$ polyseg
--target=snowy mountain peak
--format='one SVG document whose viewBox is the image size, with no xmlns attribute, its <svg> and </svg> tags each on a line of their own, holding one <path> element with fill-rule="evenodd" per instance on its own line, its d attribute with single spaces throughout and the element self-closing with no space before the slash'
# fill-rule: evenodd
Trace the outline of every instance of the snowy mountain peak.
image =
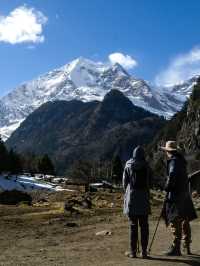
<svg viewBox="0 0 200 266">
<path fill-rule="evenodd" d="M 100 62 L 94 62 L 91 60 L 87 59 L 83 57 L 80 57 L 76 59 L 67 64 L 63 67 L 60 68 L 62 69 L 69 73 L 73 71 L 75 71 L 82 68 L 91 69 L 98 71 L 101 71 L 99 72 L 106 70 L 104 69 L 109 67 L 109 65 L 104 64 Z"/>
<path fill-rule="evenodd" d="M 80 57 L 64 67 L 64 70 L 68 76 L 69 79 L 73 82 L 76 87 L 90 86 L 96 84 L 97 79 L 98 75 L 102 73 L 108 69 L 109 67 L 101 63 L 94 63 L 93 61 Z"/>
<path fill-rule="evenodd" d="M 31 112 L 47 101 L 64 100 L 70 100 L 77 99 L 85 102 L 90 101 L 97 100 L 101 101 L 107 92 L 112 89 L 116 89 L 121 91 L 136 105 L 157 114 L 169 117 L 179 110 L 186 98 L 191 92 L 194 80 L 190 80 L 179 86 L 162 89 L 156 89 L 143 80 L 132 77 L 121 65 L 117 63 L 113 65 L 97 62 L 81 57 L 80 57 L 63 66 L 38 77 L 38 78 L 23 84 L 16 88 L 7 95 L 0 99 L 0 135 L 2 135 L 3 139 L 7 139 L 10 135 Z"/>
</svg>

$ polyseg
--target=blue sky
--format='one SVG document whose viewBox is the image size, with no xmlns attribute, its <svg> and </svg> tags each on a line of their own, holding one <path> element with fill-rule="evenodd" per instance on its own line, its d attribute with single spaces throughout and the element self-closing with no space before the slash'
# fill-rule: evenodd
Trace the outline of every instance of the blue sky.
<svg viewBox="0 0 200 266">
<path fill-rule="evenodd" d="M 121 55 L 126 68 L 133 75 L 159 84 L 176 83 L 194 74 L 200 73 L 200 36 L 199 32 L 200 20 L 200 1 L 196 0 L 189 1 L 185 0 L 169 1 L 157 0 L 61 0 L 56 1 L 48 0 L 1 0 L 0 5 L 0 69 L 1 73 L 0 86 L 0 96 L 5 94 L 10 90 L 21 83 L 62 65 L 80 56 L 86 57 L 95 61 L 109 62 L 109 55 Z M 119 57 L 115 56 L 113 60 L 117 61 Z M 24 20 L 19 19 L 24 14 Z"/>
</svg>

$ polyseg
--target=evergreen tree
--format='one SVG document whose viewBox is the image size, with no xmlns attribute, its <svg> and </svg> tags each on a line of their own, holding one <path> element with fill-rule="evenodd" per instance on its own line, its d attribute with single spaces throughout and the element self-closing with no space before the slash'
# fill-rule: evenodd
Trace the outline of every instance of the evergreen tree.
<svg viewBox="0 0 200 266">
<path fill-rule="evenodd" d="M 120 158 L 118 155 L 113 158 L 112 167 L 112 178 L 114 182 L 118 184 L 121 183 L 122 179 L 123 171 L 123 166 Z"/>
<path fill-rule="evenodd" d="M 12 148 L 9 152 L 8 156 L 9 164 L 9 172 L 12 174 L 18 174 L 22 172 L 22 164 L 20 156 L 15 152 L 14 152 Z"/>
<path fill-rule="evenodd" d="M 92 176 L 92 166 L 91 162 L 83 160 L 78 160 L 74 162 L 69 172 L 70 177 L 73 179 L 85 182 L 85 191 L 86 193 L 89 189 L 89 183 L 91 182 Z"/>
<path fill-rule="evenodd" d="M 4 143 L 0 137 L 0 173 L 4 172 L 5 171 L 9 171 L 9 163 L 8 159 L 9 155 L 8 157 L 8 152 L 4 144 Z"/>
<path fill-rule="evenodd" d="M 39 158 L 38 167 L 38 171 L 43 174 L 51 175 L 55 175 L 55 169 L 53 164 L 51 160 L 47 154 L 45 154 L 40 160 Z"/>
<path fill-rule="evenodd" d="M 71 168 L 68 174 L 74 179 L 87 180 L 91 177 L 91 173 L 92 165 L 91 166 L 90 162 L 83 160 L 78 160 L 73 163 Z"/>
<path fill-rule="evenodd" d="M 38 163 L 40 158 L 39 158 L 33 153 L 27 152 L 29 153 L 27 153 L 23 155 L 22 154 L 21 160 L 23 164 L 23 168 L 25 172 L 33 174 L 38 172 Z"/>
<path fill-rule="evenodd" d="M 193 101 L 197 101 L 198 100 L 199 102 L 200 98 L 200 78 L 198 78 L 197 82 L 193 89 L 190 99 Z"/>
</svg>

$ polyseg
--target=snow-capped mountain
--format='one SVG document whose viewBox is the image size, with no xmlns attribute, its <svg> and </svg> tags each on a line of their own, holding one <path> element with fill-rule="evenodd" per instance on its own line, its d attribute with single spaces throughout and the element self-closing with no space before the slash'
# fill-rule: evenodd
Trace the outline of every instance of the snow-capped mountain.
<svg viewBox="0 0 200 266">
<path fill-rule="evenodd" d="M 168 117 L 172 115 L 180 109 L 187 96 L 191 91 L 191 87 L 195 80 L 195 78 L 179 86 L 168 88 L 155 88 L 143 80 L 134 78 L 124 70 L 122 66 L 118 64 L 112 65 L 97 63 L 84 58 L 79 58 L 62 67 L 49 72 L 41 76 L 36 79 L 21 85 L 5 96 L 0 99 L 0 134 L 3 139 L 7 139 L 11 134 L 27 116 L 44 103 L 48 101 L 77 99 L 86 102 L 96 100 L 101 101 L 107 92 L 113 89 L 117 89 L 124 93 L 134 104 L 154 113 Z"/>
<path fill-rule="evenodd" d="M 190 95 L 192 91 L 193 87 L 196 83 L 200 75 L 196 76 L 194 76 L 189 79 L 190 80 L 183 81 L 180 83 L 176 85 L 172 86 L 164 87 L 163 90 L 164 88 L 163 92 L 168 98 L 173 97 L 176 101 L 180 102 L 180 107 L 181 109 L 182 105 L 185 101 Z"/>
</svg>

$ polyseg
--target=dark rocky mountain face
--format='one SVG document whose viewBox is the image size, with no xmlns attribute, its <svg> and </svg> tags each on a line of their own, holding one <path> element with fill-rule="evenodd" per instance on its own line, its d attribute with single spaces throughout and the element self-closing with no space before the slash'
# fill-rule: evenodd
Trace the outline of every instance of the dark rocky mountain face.
<svg viewBox="0 0 200 266">
<path fill-rule="evenodd" d="M 188 162 L 188 172 L 190 173 L 200 169 L 200 78 L 195 86 L 194 84 L 193 91 L 189 100 L 185 104 L 182 110 L 179 112 L 169 121 L 165 125 L 154 139 L 152 143 L 149 145 L 148 150 L 150 157 L 153 158 L 152 163 L 153 167 L 155 170 L 158 177 L 162 178 L 165 174 L 165 170 L 164 161 L 166 160 L 164 152 L 160 151 L 160 146 L 165 145 L 166 140 L 176 140 L 181 149 L 185 156 Z"/>
<path fill-rule="evenodd" d="M 159 117 L 141 108 L 134 106 L 131 101 L 127 98 L 118 90 L 111 90 L 105 97 L 102 102 L 93 101 L 85 103 L 77 100 L 69 101 L 61 101 L 49 102 L 43 105 L 31 114 L 11 136 L 5 143 L 10 147 L 21 153 L 28 153 L 32 152 L 36 154 L 41 154 L 48 153 L 54 161 L 57 169 L 59 173 L 63 173 L 76 160 L 82 159 L 91 161 L 96 160 L 111 160 L 115 154 L 119 154 L 123 160 L 128 159 L 131 154 L 132 150 L 136 145 L 149 143 L 153 137 L 163 125 L 166 121 Z"/>
</svg>

